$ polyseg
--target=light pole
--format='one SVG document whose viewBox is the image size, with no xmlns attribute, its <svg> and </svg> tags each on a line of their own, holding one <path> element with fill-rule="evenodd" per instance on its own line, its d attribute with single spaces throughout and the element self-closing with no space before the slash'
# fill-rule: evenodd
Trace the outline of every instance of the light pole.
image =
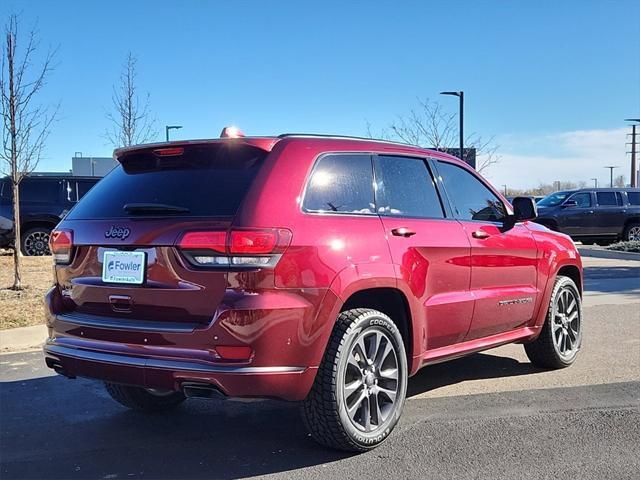
<svg viewBox="0 0 640 480">
<path fill-rule="evenodd" d="M 637 123 L 640 123 L 639 117 L 634 119 L 625 119 L 625 121 L 630 122 L 635 122 L 632 124 L 631 143 L 631 172 L 630 187 L 637 187 L 638 179 L 637 171 L 636 154 L 637 153 L 636 146 L 636 131 Z"/>
<path fill-rule="evenodd" d="M 594 181 L 594 188 L 598 188 L 598 179 L 596 178 L 592 178 L 590 179 Z"/>
<path fill-rule="evenodd" d="M 462 91 L 445 91 L 439 93 L 445 95 L 457 96 L 459 99 L 459 158 L 464 162 L 464 92 Z"/>
<path fill-rule="evenodd" d="M 166 141 L 167 142 L 169 142 L 169 131 L 173 129 L 180 129 L 183 127 L 180 125 L 167 125 L 166 127 L 165 125 Z"/>
<path fill-rule="evenodd" d="M 504 195 L 506 198 L 507 194 L 507 186 L 506 184 L 502 184 L 502 185 L 504 188 Z"/>
<path fill-rule="evenodd" d="M 620 167 L 616 166 L 606 166 L 603 168 L 607 168 L 610 169 L 610 188 L 613 188 L 613 170 Z"/>
</svg>

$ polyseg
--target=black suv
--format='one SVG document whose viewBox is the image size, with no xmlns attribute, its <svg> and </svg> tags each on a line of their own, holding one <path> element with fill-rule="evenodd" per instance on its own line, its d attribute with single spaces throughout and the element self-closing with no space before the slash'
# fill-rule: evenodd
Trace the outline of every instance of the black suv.
<svg viewBox="0 0 640 480">
<path fill-rule="evenodd" d="M 640 240 L 640 188 L 603 188 L 601 189 L 583 189 L 557 192 L 550 195 L 538 202 L 538 217 L 535 221 L 552 229 L 569 235 L 576 240 L 586 243 L 608 244 L 618 240 Z"/>
<path fill-rule="evenodd" d="M 68 174 L 31 174 L 23 179 L 20 184 L 21 240 L 20 245 L 23 254 L 27 256 L 50 255 L 48 244 L 50 232 L 65 215 L 85 193 L 99 181 L 101 177 L 81 177 Z M 14 245 L 12 195 L 12 185 L 9 177 L 0 178 L 0 248 L 7 248 Z"/>
</svg>

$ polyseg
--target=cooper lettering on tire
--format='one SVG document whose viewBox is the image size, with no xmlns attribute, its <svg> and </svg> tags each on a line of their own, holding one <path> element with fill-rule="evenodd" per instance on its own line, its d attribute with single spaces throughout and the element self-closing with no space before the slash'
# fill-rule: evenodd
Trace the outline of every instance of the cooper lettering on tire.
<svg viewBox="0 0 640 480">
<path fill-rule="evenodd" d="M 393 321 L 381 312 L 368 309 L 355 309 L 340 313 L 311 391 L 303 404 L 303 415 L 306 424 L 315 440 L 326 446 L 349 451 L 363 451 L 373 448 L 386 439 L 396 425 L 401 414 L 406 396 L 407 376 L 407 360 L 402 338 Z"/>
</svg>

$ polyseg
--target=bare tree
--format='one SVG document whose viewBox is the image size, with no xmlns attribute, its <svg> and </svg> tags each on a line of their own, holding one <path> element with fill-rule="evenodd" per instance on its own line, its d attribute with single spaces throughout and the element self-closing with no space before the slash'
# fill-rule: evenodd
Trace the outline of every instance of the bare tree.
<svg viewBox="0 0 640 480">
<path fill-rule="evenodd" d="M 624 175 L 619 175 L 615 177 L 614 182 L 614 186 L 617 187 L 625 187 L 626 184 Z"/>
<path fill-rule="evenodd" d="M 113 112 L 107 113 L 106 117 L 113 124 L 105 133 L 106 137 L 114 147 L 128 146 L 148 142 L 156 136 L 155 122 L 150 113 L 150 96 L 148 92 L 140 99 L 136 83 L 137 77 L 136 70 L 137 58 L 129 51 L 118 84 L 113 86 L 112 104 Z"/>
<path fill-rule="evenodd" d="M 367 124 L 367 131 L 369 136 L 387 139 L 396 139 L 409 144 L 433 149 L 446 150 L 458 148 L 458 126 L 456 122 L 456 115 L 445 112 L 441 104 L 428 100 L 418 100 L 418 107 L 413 109 L 406 115 L 399 115 L 396 120 L 387 128 L 383 130 L 377 135 L 372 135 L 370 124 Z M 465 148 L 476 148 L 477 172 L 484 172 L 491 166 L 499 162 L 500 158 L 497 154 L 498 146 L 493 143 L 493 137 L 485 141 L 478 134 L 473 133 L 465 138 Z"/>
<path fill-rule="evenodd" d="M 39 163 L 50 128 L 58 109 L 35 104 L 35 100 L 45 85 L 48 76 L 52 71 L 55 51 L 49 50 L 40 66 L 34 67 L 35 56 L 39 45 L 36 30 L 31 30 L 25 37 L 24 48 L 19 41 L 19 19 L 17 15 L 11 14 L 5 26 L 5 43 L 3 50 L 0 80 L 1 111 L 3 123 L 2 146 L 0 157 L 5 161 L 12 184 L 13 195 L 14 251 L 14 283 L 12 288 L 18 290 L 22 288 L 21 278 L 20 251 L 20 204 L 19 185 L 23 178 L 34 170 Z"/>
</svg>

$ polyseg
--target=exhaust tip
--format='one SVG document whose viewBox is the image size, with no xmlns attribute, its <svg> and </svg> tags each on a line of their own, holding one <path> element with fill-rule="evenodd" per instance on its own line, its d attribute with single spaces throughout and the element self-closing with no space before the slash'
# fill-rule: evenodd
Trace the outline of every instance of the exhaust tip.
<svg viewBox="0 0 640 480">
<path fill-rule="evenodd" d="M 75 375 L 69 374 L 64 368 L 59 360 L 53 358 L 47 357 L 45 360 L 46 365 L 57 373 L 70 379 L 76 379 Z"/>
<path fill-rule="evenodd" d="M 198 398 L 219 399 L 223 399 L 227 397 L 219 388 L 215 386 L 210 384 L 198 383 L 182 383 L 182 390 L 184 394 L 187 398 Z"/>
</svg>

